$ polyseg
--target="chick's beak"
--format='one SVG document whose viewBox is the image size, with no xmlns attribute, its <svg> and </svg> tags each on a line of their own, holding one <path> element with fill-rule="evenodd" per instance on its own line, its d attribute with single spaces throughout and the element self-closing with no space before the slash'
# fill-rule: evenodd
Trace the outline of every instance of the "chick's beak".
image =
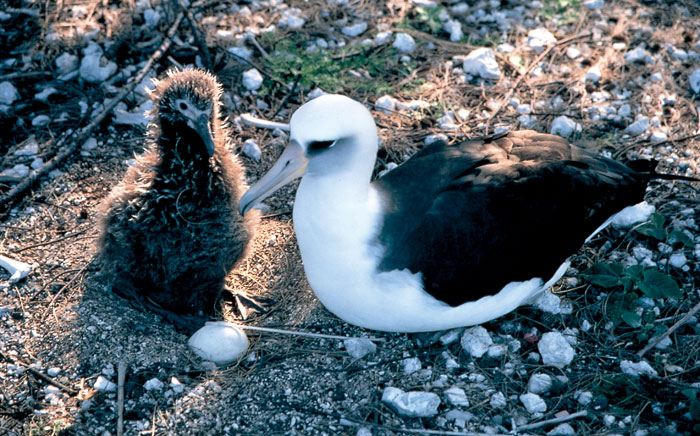
<svg viewBox="0 0 700 436">
<path fill-rule="evenodd" d="M 239 202 L 239 212 L 243 215 L 249 210 L 283 186 L 304 174 L 308 163 L 308 158 L 305 156 L 303 148 L 297 141 L 291 140 L 277 161 L 269 171 L 254 185 L 242 196 Z"/>
<path fill-rule="evenodd" d="M 209 121 L 207 114 L 203 114 L 196 118 L 193 122 L 192 126 L 202 140 L 205 146 L 210 157 L 214 155 L 214 143 Z"/>
</svg>

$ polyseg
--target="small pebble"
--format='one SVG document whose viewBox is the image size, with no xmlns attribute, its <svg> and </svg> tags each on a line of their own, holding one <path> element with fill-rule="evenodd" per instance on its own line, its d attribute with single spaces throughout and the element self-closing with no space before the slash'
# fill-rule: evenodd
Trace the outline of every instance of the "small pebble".
<svg viewBox="0 0 700 436">
<path fill-rule="evenodd" d="M 420 418 L 424 418 L 431 417 L 437 414 L 438 408 L 441 402 L 438 395 L 430 392 L 414 391 L 406 392 L 400 389 L 393 387 L 386 387 L 383 392 L 381 401 L 393 408 L 398 414 L 405 417 Z"/>
<path fill-rule="evenodd" d="M 263 77 L 257 69 L 253 68 L 248 70 L 243 73 L 242 78 L 242 83 L 245 88 L 251 91 L 257 90 L 262 86 L 263 82 Z"/>
<path fill-rule="evenodd" d="M 19 98 L 19 94 L 17 90 L 11 82 L 7 81 L 0 83 L 0 104 L 10 105 Z"/>
<path fill-rule="evenodd" d="M 537 413 L 543 413 L 547 411 L 547 406 L 543 399 L 539 395 L 532 393 L 527 393 L 519 396 L 520 400 L 523 404 L 528 412 L 532 414 Z"/>
<path fill-rule="evenodd" d="M 563 368 L 569 364 L 573 359 L 575 352 L 564 336 L 558 332 L 549 332 L 544 334 L 538 343 L 538 349 L 545 365 L 553 366 L 559 368 Z"/>
<path fill-rule="evenodd" d="M 491 345 L 493 345 L 493 341 L 488 331 L 483 327 L 477 326 L 466 329 L 462 336 L 461 341 L 461 345 L 465 352 L 475 358 L 482 357 L 488 350 Z"/>
<path fill-rule="evenodd" d="M 375 352 L 377 347 L 372 341 L 366 338 L 350 338 L 344 340 L 344 345 L 347 351 L 350 356 L 356 359 L 360 359 L 366 356 Z"/>
<path fill-rule="evenodd" d="M 393 45 L 399 52 L 409 54 L 413 52 L 416 48 L 416 44 L 413 38 L 409 35 L 405 33 L 397 33 L 394 41 Z"/>
<path fill-rule="evenodd" d="M 157 390 L 162 390 L 164 387 L 164 383 L 157 378 L 153 378 L 147 381 L 146 381 L 144 385 L 144 389 L 148 391 Z"/>
<path fill-rule="evenodd" d="M 241 151 L 243 155 L 255 161 L 256 162 L 260 162 L 262 152 L 259 146 L 255 140 L 251 138 L 245 141 Z"/>
</svg>

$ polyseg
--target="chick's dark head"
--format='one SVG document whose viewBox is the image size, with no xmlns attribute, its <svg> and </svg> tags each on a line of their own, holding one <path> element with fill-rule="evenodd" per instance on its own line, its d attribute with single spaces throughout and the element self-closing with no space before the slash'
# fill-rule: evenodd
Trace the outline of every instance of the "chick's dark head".
<svg viewBox="0 0 700 436">
<path fill-rule="evenodd" d="M 221 87 L 211 73 L 196 69 L 188 68 L 180 71 L 174 70 L 168 71 L 166 77 L 160 80 L 154 81 L 155 87 L 151 93 L 151 97 L 154 103 L 153 118 L 162 136 L 176 139 L 192 137 L 199 138 L 209 156 L 214 154 L 215 148 L 216 134 L 219 130 L 221 121 L 219 114 L 220 98 L 222 91 Z"/>
</svg>

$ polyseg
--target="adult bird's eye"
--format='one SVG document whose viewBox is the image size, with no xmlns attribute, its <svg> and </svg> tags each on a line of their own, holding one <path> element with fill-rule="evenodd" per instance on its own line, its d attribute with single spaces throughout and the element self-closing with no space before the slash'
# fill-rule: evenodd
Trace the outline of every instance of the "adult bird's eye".
<svg viewBox="0 0 700 436">
<path fill-rule="evenodd" d="M 182 110 L 186 110 L 188 109 L 188 105 L 184 102 L 180 102 L 179 105 L 180 109 Z"/>
<path fill-rule="evenodd" d="M 308 149 L 311 151 L 313 151 L 325 149 L 330 147 L 336 142 L 334 141 L 314 141 L 309 144 Z"/>
</svg>

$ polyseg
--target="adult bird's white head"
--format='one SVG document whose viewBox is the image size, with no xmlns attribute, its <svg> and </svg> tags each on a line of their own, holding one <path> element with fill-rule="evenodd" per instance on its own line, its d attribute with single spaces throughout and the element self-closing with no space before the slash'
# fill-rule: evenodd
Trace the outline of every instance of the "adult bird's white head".
<svg viewBox="0 0 700 436">
<path fill-rule="evenodd" d="M 324 95 L 313 100 L 300 107 L 291 117 L 289 143 L 275 164 L 241 199 L 238 210 L 243 214 L 283 186 L 297 178 L 307 175 L 314 177 L 351 178 L 368 185 L 371 176 L 377 149 L 377 131 L 371 114 L 362 104 L 347 97 L 339 95 Z"/>
</svg>

